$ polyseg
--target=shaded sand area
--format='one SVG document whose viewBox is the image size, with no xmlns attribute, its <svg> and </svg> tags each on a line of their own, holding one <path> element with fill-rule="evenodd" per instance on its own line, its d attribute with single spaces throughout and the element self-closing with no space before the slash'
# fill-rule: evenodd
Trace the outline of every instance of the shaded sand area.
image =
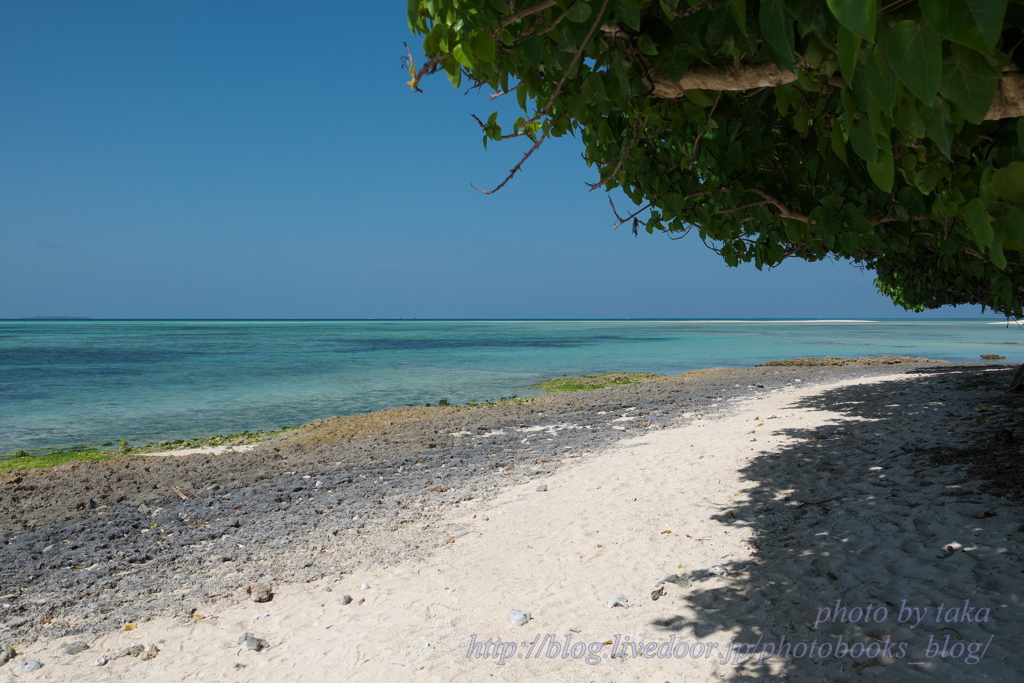
<svg viewBox="0 0 1024 683">
<path fill-rule="evenodd" d="M 1015 368 L 1005 365 L 914 365 L 896 366 L 769 367 L 715 371 L 483 410 L 388 411 L 370 416 L 327 420 L 240 454 L 75 464 L 1 477 L 0 644 L 15 643 L 20 654 L 0 669 L 0 680 L 97 681 L 452 681 L 1015 680 L 1023 669 L 1024 507 L 1004 492 L 1019 490 L 1018 451 L 1024 431 L 1023 396 L 1002 394 Z M 272 600 L 256 603 L 245 589 L 259 579 L 272 584 Z M 116 654 L 154 644 L 142 657 Z M 30 660 L 43 664 L 37 671 L 18 672 Z"/>
</svg>

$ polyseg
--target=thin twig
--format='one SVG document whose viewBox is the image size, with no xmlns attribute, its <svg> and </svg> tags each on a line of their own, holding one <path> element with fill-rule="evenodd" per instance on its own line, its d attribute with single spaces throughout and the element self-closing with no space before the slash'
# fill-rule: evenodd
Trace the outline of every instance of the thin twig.
<svg viewBox="0 0 1024 683">
<path fill-rule="evenodd" d="M 609 195 L 609 203 L 610 203 L 614 214 L 619 222 L 612 229 L 614 230 L 629 221 L 633 219 L 645 210 L 649 209 L 653 205 L 649 202 L 636 211 L 625 218 L 619 216 L 612 200 Z"/>
<path fill-rule="evenodd" d="M 507 135 L 502 135 L 501 138 L 503 140 L 526 136 L 533 138 L 526 132 L 522 132 L 522 131 Z M 486 132 L 486 126 L 479 117 L 478 118 L 475 114 L 471 114 L 472 118 L 474 118 L 480 127 Z"/>
<path fill-rule="evenodd" d="M 693 169 L 697 161 L 697 156 L 698 146 L 703 136 L 704 132 L 703 130 L 697 137 L 694 143 L 693 152 L 691 158 L 691 163 L 689 167 L 689 171 Z M 708 115 L 705 128 L 706 129 L 709 122 L 711 121 L 719 103 L 722 97 L 723 92 L 719 90 L 715 101 Z"/>
<path fill-rule="evenodd" d="M 524 155 L 503 181 L 491 191 L 485 191 L 481 190 L 474 185 L 470 185 L 474 189 L 483 194 L 488 195 L 495 193 L 503 187 L 520 171 L 523 164 L 540 146 L 547 138 L 547 134 L 543 134 L 535 143 Z"/>
<path fill-rule="evenodd" d="M 489 100 L 493 100 L 503 96 L 518 89 L 522 84 L 521 82 L 515 86 L 505 91 L 501 91 L 490 95 Z"/>
<path fill-rule="evenodd" d="M 633 138 L 630 143 L 616 159 L 608 161 L 605 165 L 615 162 L 618 162 L 612 172 L 603 180 L 598 183 L 593 184 L 587 183 L 590 187 L 591 192 L 603 186 L 615 177 L 621 168 L 625 160 L 634 148 L 639 143 L 639 136 L 636 130 L 641 126 L 646 124 L 646 117 L 639 117 L 634 124 Z"/>
</svg>

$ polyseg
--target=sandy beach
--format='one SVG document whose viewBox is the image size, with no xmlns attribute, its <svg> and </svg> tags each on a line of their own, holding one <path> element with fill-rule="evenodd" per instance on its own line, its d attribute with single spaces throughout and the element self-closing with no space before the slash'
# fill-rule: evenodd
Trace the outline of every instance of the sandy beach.
<svg viewBox="0 0 1024 683">
<path fill-rule="evenodd" d="M 322 421 L 246 452 L 80 463 L 0 475 L 0 645 L 12 644 L 18 655 L 0 668 L 3 681 L 395 681 L 423 681 L 1014 680 L 1023 669 L 1024 509 L 1014 496 L 1024 397 L 1002 393 L 1014 368 L 1007 365 L 910 364 L 893 366 L 769 367 L 697 372 L 660 382 L 548 397 L 532 403 L 473 410 L 450 408 L 403 410 Z"/>
</svg>

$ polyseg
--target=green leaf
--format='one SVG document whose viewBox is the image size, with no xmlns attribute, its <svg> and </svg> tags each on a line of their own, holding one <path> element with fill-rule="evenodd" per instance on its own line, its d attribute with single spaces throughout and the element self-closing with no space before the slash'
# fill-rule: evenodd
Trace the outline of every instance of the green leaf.
<svg viewBox="0 0 1024 683">
<path fill-rule="evenodd" d="M 833 120 L 831 128 L 831 146 L 834 153 L 848 166 L 849 162 L 847 156 L 846 145 L 841 128 L 837 120 Z"/>
<path fill-rule="evenodd" d="M 636 31 L 640 31 L 641 19 L 641 8 L 631 5 L 624 0 L 619 0 L 616 7 L 616 16 L 621 20 L 629 27 Z"/>
<path fill-rule="evenodd" d="M 778 58 L 778 66 L 791 71 L 795 71 L 794 65 L 795 55 L 795 29 L 785 0 L 763 0 L 760 5 L 759 16 L 759 25 L 765 40 Z"/>
<path fill-rule="evenodd" d="M 709 94 L 709 91 L 693 89 L 685 91 L 684 96 L 691 101 L 701 107 L 709 107 L 713 105 L 715 101 L 715 96 Z"/>
<path fill-rule="evenodd" d="M 969 75 L 951 62 L 946 62 L 939 92 L 956 106 L 956 110 L 968 121 L 975 124 L 981 124 L 989 110 L 995 95 L 997 82 L 995 78 L 988 78 Z"/>
<path fill-rule="evenodd" d="M 880 150 L 875 162 L 867 161 L 868 173 L 877 186 L 885 192 L 891 192 L 893 187 L 895 170 L 892 149 L 890 145 L 884 145 Z"/>
<path fill-rule="evenodd" d="M 1020 209 L 1013 209 L 1008 214 L 1004 220 L 999 222 L 1003 225 L 1005 233 L 1004 247 L 1008 246 L 1019 251 L 1024 249 L 1024 212 Z"/>
<path fill-rule="evenodd" d="M 891 27 L 886 38 L 886 46 L 890 64 L 900 79 L 914 95 L 926 104 L 931 104 L 939 88 L 942 71 L 942 57 L 941 38 L 928 23 L 904 20 Z"/>
<path fill-rule="evenodd" d="M 776 107 L 778 111 L 782 116 L 786 115 L 792 103 L 792 97 L 788 89 L 784 86 L 782 87 L 778 87 L 773 89 L 776 101 Z"/>
<path fill-rule="evenodd" d="M 447 76 L 454 87 L 459 88 L 461 84 L 462 70 L 459 63 L 454 60 L 449 59 L 442 62 Z"/>
<path fill-rule="evenodd" d="M 566 16 L 571 22 L 581 23 L 587 20 L 591 15 L 591 8 L 589 4 L 582 2 L 577 2 L 568 9 Z"/>
<path fill-rule="evenodd" d="M 897 80 L 895 75 L 889 67 L 887 60 L 873 58 L 866 64 L 864 74 L 869 91 L 881 110 L 891 119 L 893 113 L 893 109 L 897 92 Z M 885 73 L 881 70 L 884 65 Z M 875 47 L 877 53 L 879 45 Z"/>
<path fill-rule="evenodd" d="M 997 46 L 1003 27 L 1003 22 L 1007 6 L 1007 0 L 929 0 L 920 3 L 925 17 L 945 37 L 952 41 L 975 49 L 982 53 L 989 53 Z"/>
<path fill-rule="evenodd" d="M 653 40 L 646 34 L 640 36 L 638 43 L 639 48 L 644 54 L 651 55 L 655 55 L 659 53 Z"/>
<path fill-rule="evenodd" d="M 993 236 L 991 244 L 989 248 L 989 253 L 992 263 L 1000 270 L 1004 270 L 1008 264 L 1003 250 L 1004 234 L 1001 226 L 995 226 L 993 232 Z"/>
<path fill-rule="evenodd" d="M 988 78 L 1000 78 L 1004 67 L 1011 56 L 1004 56 L 999 54 L 983 55 L 970 48 L 952 43 L 948 46 L 954 62 L 961 70 L 970 75 Z"/>
<path fill-rule="evenodd" d="M 913 182 L 923 195 L 927 195 L 931 193 L 937 184 L 938 178 L 936 169 L 931 165 L 926 165 L 917 169 L 913 175 Z"/>
<path fill-rule="evenodd" d="M 1024 162 L 1014 161 L 1004 168 L 996 170 L 992 176 L 992 183 L 995 190 L 1000 196 L 1012 202 L 1019 203 L 1024 203 Z"/>
<path fill-rule="evenodd" d="M 867 117 L 860 117 L 850 122 L 848 131 L 850 144 L 857 156 L 873 164 L 877 159 L 878 153 L 878 149 L 875 135 L 871 128 L 870 123 Z"/>
<path fill-rule="evenodd" d="M 844 26 L 841 26 L 839 30 L 837 49 L 841 73 L 843 77 L 848 84 L 852 84 L 856 66 L 861 46 L 862 38 L 856 35 Z"/>
<path fill-rule="evenodd" d="M 914 139 L 918 139 L 926 137 L 927 133 L 925 124 L 916 99 L 909 97 L 904 97 L 899 106 L 894 108 L 894 118 L 900 130 Z"/>
<path fill-rule="evenodd" d="M 473 69 L 473 62 L 464 44 L 460 43 L 454 47 L 453 54 L 457 62 L 468 69 Z"/>
<path fill-rule="evenodd" d="M 928 137 L 934 141 L 947 158 L 951 158 L 951 153 L 953 134 L 953 129 L 950 104 L 944 100 L 940 100 L 929 106 L 921 105 L 921 111 L 924 117 L 925 126 Z"/>
<path fill-rule="evenodd" d="M 850 31 L 868 40 L 873 42 L 876 22 L 876 0 L 827 0 L 828 7 L 841 25 Z"/>
<path fill-rule="evenodd" d="M 496 57 L 496 44 L 494 39 L 488 32 L 482 31 L 473 35 L 470 39 L 470 44 L 473 54 L 478 60 L 482 60 L 486 62 L 493 63 Z"/>
<path fill-rule="evenodd" d="M 979 247 L 984 248 L 992 244 L 994 234 L 990 218 L 982 206 L 981 200 L 976 198 L 967 204 L 964 213 L 965 222 L 972 232 L 975 240 Z"/>
<path fill-rule="evenodd" d="M 736 22 L 744 36 L 747 36 L 746 15 L 746 0 L 730 0 L 730 9 Z"/>
</svg>

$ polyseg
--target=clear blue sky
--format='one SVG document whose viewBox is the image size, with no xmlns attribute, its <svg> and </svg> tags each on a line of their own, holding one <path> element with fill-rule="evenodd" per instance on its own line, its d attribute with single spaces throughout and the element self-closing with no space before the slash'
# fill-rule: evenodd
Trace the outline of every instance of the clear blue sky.
<svg viewBox="0 0 1024 683">
<path fill-rule="evenodd" d="M 606 196 L 585 187 L 596 175 L 579 157 L 583 147 L 572 138 L 545 145 L 506 189 L 488 198 L 469 186 L 495 186 L 526 148 L 520 139 L 484 149 L 472 113 L 485 116 L 495 108 L 484 93 L 456 92 L 441 74 L 425 81 L 423 95 L 410 92 L 400 62 L 408 35 L 404 3 L 187 1 L 59 2 L 0 2 L 0 318 L 52 315 L 127 318 L 344 318 L 895 317 L 907 315 L 875 292 L 869 275 L 847 264 L 788 262 L 773 272 L 729 268 L 698 242 L 614 230 Z M 980 309 L 961 307 L 928 315 L 978 316 Z"/>
</svg>

